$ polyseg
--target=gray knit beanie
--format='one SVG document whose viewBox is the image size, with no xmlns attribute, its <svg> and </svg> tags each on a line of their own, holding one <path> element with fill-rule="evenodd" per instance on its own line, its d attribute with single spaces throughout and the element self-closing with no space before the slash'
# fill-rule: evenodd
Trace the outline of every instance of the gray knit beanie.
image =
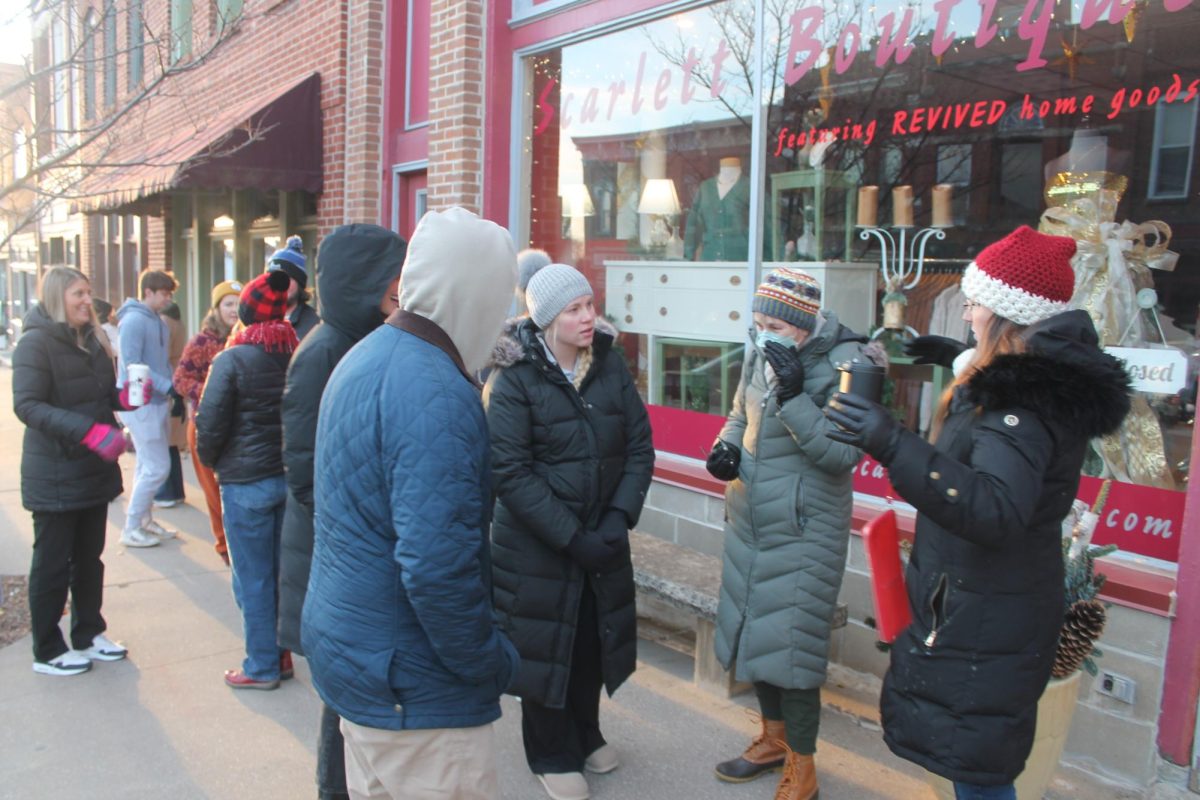
<svg viewBox="0 0 1200 800">
<path fill-rule="evenodd" d="M 531 318 L 538 328 L 545 329 L 561 312 L 566 306 L 576 299 L 585 296 L 593 296 L 593 290 L 583 275 L 573 267 L 564 264 L 552 263 L 536 272 L 527 286 L 526 297 Z"/>
</svg>

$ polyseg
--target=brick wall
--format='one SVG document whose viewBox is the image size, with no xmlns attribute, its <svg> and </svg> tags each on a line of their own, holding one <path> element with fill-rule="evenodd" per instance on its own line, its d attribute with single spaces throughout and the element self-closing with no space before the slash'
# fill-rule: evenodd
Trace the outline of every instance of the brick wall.
<svg viewBox="0 0 1200 800">
<path fill-rule="evenodd" d="M 481 0 L 431 0 L 431 29 L 433 33 L 430 50 L 429 208 L 433 210 L 458 205 L 479 213 L 482 204 L 483 91 L 484 62 L 483 43 L 484 7 Z"/>
<path fill-rule="evenodd" d="M 385 3 L 381 0 L 356 0 L 350 3 L 347 42 L 347 52 L 355 54 L 346 67 L 347 95 L 355 100 L 346 107 L 345 126 L 344 222 L 379 222 L 381 205 L 383 125 L 384 25 Z"/>
<path fill-rule="evenodd" d="M 193 3 L 191 56 L 179 63 L 193 66 L 170 77 L 156 89 L 105 138 L 105 145 L 124 149 L 138 145 L 152 160 L 157 144 L 191 133 L 199 146 L 222 132 L 207 128 L 213 115 L 223 109 L 261 99 L 264 105 L 315 71 L 320 74 L 325 186 L 318 200 L 318 223 L 320 235 L 348 219 L 377 221 L 379 197 L 378 179 L 384 0 L 245 0 L 243 15 L 229 28 L 216 17 L 216 3 L 199 0 Z M 144 79 L 139 85 L 130 85 L 125 53 L 130 45 L 126 0 L 117 0 L 118 68 L 118 104 L 124 104 L 155 84 L 169 60 L 169 0 L 144 0 Z M 169 230 L 161 219 L 148 225 L 150 264 L 170 263 Z M 101 12 L 104 0 L 83 0 L 77 18 L 83 21 L 90 6 Z M 96 75 L 98 108 L 103 115 L 103 68 L 101 64 Z M 357 74 L 348 95 L 347 63 L 354 63 Z M 103 39 L 98 42 L 97 56 L 103 56 Z M 349 157 L 353 174 L 346 172 Z"/>
</svg>

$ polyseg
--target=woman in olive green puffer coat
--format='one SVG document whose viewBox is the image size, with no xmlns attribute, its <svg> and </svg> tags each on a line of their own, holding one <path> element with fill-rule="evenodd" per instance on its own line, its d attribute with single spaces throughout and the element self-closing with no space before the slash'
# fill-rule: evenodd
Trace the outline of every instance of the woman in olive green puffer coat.
<svg viewBox="0 0 1200 800">
<path fill-rule="evenodd" d="M 740 680 L 754 683 L 763 713 L 763 732 L 740 757 L 717 765 L 717 778 L 737 783 L 783 766 L 786 771 L 777 797 L 807 799 L 817 793 L 813 763 L 820 705 L 819 688 L 825 681 L 831 621 L 844 572 L 852 506 L 852 474 L 862 452 L 829 440 L 822 408 L 838 387 L 837 365 L 854 359 L 884 361 L 881 350 L 839 323 L 833 313 L 819 311 L 820 288 L 813 278 L 796 269 L 776 269 L 758 289 L 754 299 L 756 341 L 749 348 L 732 411 L 713 448 L 708 467 L 715 476 L 727 481 L 725 543 L 715 646 L 717 659 Z"/>
</svg>

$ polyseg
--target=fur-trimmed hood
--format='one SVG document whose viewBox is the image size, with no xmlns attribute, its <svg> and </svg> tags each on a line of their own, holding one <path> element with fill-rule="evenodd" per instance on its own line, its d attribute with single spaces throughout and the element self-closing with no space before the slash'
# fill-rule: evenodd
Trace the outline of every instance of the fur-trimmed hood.
<svg viewBox="0 0 1200 800">
<path fill-rule="evenodd" d="M 521 329 L 523 325 L 532 333 L 536 333 L 537 329 L 527 314 L 508 319 L 500 336 L 495 343 L 489 363 L 490 368 L 506 368 L 529 358 L 529 351 L 523 343 L 523 333 Z M 597 316 L 594 325 L 597 340 L 602 334 L 610 339 L 609 345 L 616 340 L 619 332 L 605 317 Z M 594 340 L 593 348 L 597 345 Z"/>
<path fill-rule="evenodd" d="M 964 399 L 989 410 L 1016 407 L 1026 408 L 1061 427 L 1090 438 L 1110 433 L 1117 429 L 1130 409 L 1130 378 L 1120 362 L 1100 349 L 1095 329 L 1087 312 L 1072 309 L 1025 329 L 1026 353 L 999 356 L 967 381 Z"/>
</svg>

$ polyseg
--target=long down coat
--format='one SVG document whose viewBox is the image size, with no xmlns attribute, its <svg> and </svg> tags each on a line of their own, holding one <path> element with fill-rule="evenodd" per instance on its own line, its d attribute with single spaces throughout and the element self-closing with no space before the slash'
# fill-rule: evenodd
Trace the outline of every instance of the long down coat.
<svg viewBox="0 0 1200 800">
<path fill-rule="evenodd" d="M 604 683 L 610 695 L 633 672 L 636 659 L 636 612 L 632 565 L 628 559 L 611 572 L 589 576 L 562 550 L 578 530 L 595 528 L 606 509 L 621 508 L 633 525 L 639 517 L 652 476 L 654 453 L 647 412 L 620 354 L 612 349 L 613 338 L 598 327 L 593 341 L 593 361 L 577 391 L 558 367 L 550 363 L 536 338 L 537 327 L 527 317 L 500 340 L 484 396 L 492 444 L 493 476 L 497 498 L 492 529 L 495 603 L 502 625 L 521 654 L 521 666 L 510 693 L 552 707 L 564 706 L 581 592 L 589 585 L 596 594 Z"/>
<path fill-rule="evenodd" d="M 49 512 L 73 511 L 107 504 L 122 493 L 122 476 L 118 463 L 106 462 L 81 443 L 93 424 L 117 425 L 113 410 L 120 408 L 112 361 L 89 325 L 85 331 L 83 348 L 77 344 L 75 334 L 66 324 L 53 321 L 40 303 L 25 315 L 23 333 L 14 352 L 12 376 L 14 411 L 26 427 L 21 459 L 21 491 L 23 506 L 30 511 Z"/>
<path fill-rule="evenodd" d="M 764 682 L 785 689 L 819 688 L 825 681 L 831 620 L 844 573 L 852 507 L 852 471 L 862 455 L 857 448 L 832 441 L 824 435 L 831 425 L 821 412 L 839 381 L 838 364 L 852 359 L 867 360 L 866 340 L 838 323 L 836 315 L 827 311 L 824 323 L 799 349 L 805 371 L 804 392 L 780 406 L 765 377 L 765 359 L 750 345 L 732 410 L 719 438 L 742 452 L 738 477 L 727 485 L 725 540 L 715 646 L 717 659 L 741 681 Z M 871 355 L 879 361 L 883 356 L 872 348 Z"/>
<path fill-rule="evenodd" d="M 894 642 L 881 700 L 885 741 L 894 753 L 950 780 L 985 785 L 1010 784 L 1022 771 L 1033 741 L 1039 699 L 1049 679 L 1064 612 L 1061 524 L 1076 495 L 1088 439 L 1115 430 L 1129 409 L 1128 378 L 1118 362 L 1098 349 L 1096 332 L 1086 312 L 1070 310 L 1026 330 L 1026 353 L 998 356 L 957 392 L 935 445 L 906 430 L 888 467 L 892 486 L 919 511 L 914 547 L 905 576 L 913 622 Z"/>
</svg>

